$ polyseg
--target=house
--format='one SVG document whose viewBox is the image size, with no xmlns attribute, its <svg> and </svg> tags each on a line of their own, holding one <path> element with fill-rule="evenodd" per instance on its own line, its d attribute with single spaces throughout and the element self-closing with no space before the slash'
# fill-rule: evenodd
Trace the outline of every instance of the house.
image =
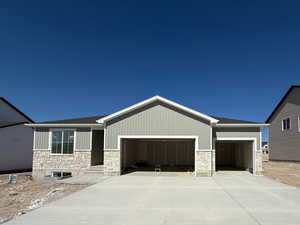
<svg viewBox="0 0 300 225">
<path fill-rule="evenodd" d="M 106 175 L 120 175 L 132 170 L 185 171 L 193 172 L 198 176 L 212 176 L 216 170 L 237 169 L 247 170 L 255 174 L 261 174 L 262 170 L 261 137 L 261 128 L 267 124 L 209 116 L 159 96 L 155 96 L 110 115 L 28 124 L 35 129 L 34 136 L 33 159 L 33 177 L 41 177 L 48 175 L 62 176 L 66 174 L 75 176 L 95 168 L 102 169 Z"/>
<path fill-rule="evenodd" d="M 270 123 L 269 132 L 269 140 L 270 160 L 287 161 L 300 161 L 300 86 L 293 85 L 289 89 L 274 109 L 266 121 L 266 123 Z"/>
<path fill-rule="evenodd" d="M 27 123 L 34 123 L 34 121 L 27 116 L 4 98 L 0 96 L 0 171 L 10 171 L 27 170 L 32 168 L 32 147 L 33 129 L 23 124 Z"/>
</svg>

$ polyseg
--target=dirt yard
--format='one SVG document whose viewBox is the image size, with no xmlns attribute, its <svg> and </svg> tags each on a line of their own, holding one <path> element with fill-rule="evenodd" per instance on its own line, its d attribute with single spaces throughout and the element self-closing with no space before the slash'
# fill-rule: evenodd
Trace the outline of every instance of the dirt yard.
<svg viewBox="0 0 300 225">
<path fill-rule="evenodd" d="M 89 185 L 75 185 L 58 183 L 51 181 L 52 182 L 47 182 L 32 180 L 30 176 L 26 176 L 26 174 L 17 174 L 16 178 L 15 183 L 11 184 L 7 184 L 8 175 L 0 175 L 0 224 L 11 219 L 12 218 L 23 214 L 29 211 L 39 207 L 45 204 L 63 197 L 67 195 L 82 189 Z"/>
<path fill-rule="evenodd" d="M 271 178 L 282 183 L 294 186 L 300 188 L 300 163 L 280 162 L 274 162 L 268 161 L 270 162 L 264 162 L 263 165 L 264 170 L 263 174 L 267 177 Z"/>
</svg>

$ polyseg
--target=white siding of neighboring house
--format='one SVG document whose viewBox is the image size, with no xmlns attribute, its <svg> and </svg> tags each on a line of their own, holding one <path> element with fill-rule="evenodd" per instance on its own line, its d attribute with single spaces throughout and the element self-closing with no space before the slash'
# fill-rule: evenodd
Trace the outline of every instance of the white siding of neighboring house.
<svg viewBox="0 0 300 225">
<path fill-rule="evenodd" d="M 32 168 L 32 158 L 33 136 L 33 129 L 22 124 L 20 125 L 12 126 L 4 128 L 0 128 L 0 171 L 10 170 L 27 169 Z"/>
</svg>

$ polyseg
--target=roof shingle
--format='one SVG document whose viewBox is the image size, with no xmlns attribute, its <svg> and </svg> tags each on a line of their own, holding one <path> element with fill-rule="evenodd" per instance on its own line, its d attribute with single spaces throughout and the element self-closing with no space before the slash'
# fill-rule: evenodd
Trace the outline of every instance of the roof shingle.
<svg viewBox="0 0 300 225">
<path fill-rule="evenodd" d="M 100 116 L 84 117 L 80 118 L 76 118 L 61 120 L 50 121 L 40 122 L 42 124 L 97 124 L 96 120 L 97 120 L 106 116 L 108 115 L 98 115 Z M 228 118 L 212 116 L 212 115 L 210 116 L 220 121 L 219 122 L 219 123 L 224 124 L 257 124 L 257 122 L 253 122 L 249 121 L 232 119 Z"/>
<path fill-rule="evenodd" d="M 84 117 L 61 120 L 50 121 L 40 122 L 42 124 L 74 124 L 99 124 L 95 121 L 97 120 L 106 116 L 107 115 L 99 115 L 101 116 Z"/>
</svg>

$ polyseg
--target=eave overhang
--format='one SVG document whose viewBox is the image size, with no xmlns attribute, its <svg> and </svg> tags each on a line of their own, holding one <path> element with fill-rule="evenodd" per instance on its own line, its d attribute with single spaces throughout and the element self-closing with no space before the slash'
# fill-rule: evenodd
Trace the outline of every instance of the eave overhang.
<svg viewBox="0 0 300 225">
<path fill-rule="evenodd" d="M 271 124 L 262 123 L 254 124 L 255 123 L 250 124 L 252 123 L 246 124 L 223 124 L 219 123 L 221 124 L 217 123 L 219 124 L 214 124 L 213 127 L 267 127 Z"/>
<path fill-rule="evenodd" d="M 45 124 L 39 123 L 41 124 L 36 123 L 33 123 L 29 124 L 25 124 L 26 126 L 33 127 L 52 127 L 63 128 L 67 127 L 78 128 L 84 127 L 97 128 L 103 128 L 103 125 L 101 124 L 71 124 L 49 123 L 43 123 Z"/>
</svg>

